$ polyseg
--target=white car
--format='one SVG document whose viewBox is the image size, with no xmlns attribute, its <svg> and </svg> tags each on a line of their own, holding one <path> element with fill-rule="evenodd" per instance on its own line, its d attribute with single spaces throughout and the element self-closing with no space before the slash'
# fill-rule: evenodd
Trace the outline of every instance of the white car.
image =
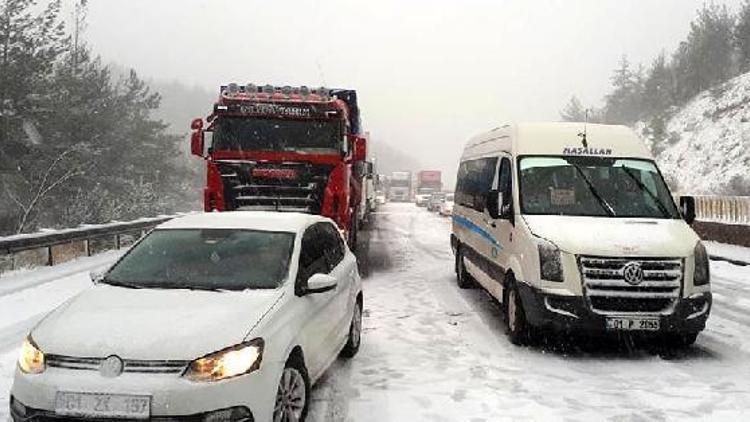
<svg viewBox="0 0 750 422">
<path fill-rule="evenodd" d="M 454 204 L 454 194 L 447 194 L 445 200 L 441 204 L 439 208 L 439 214 L 443 216 L 452 216 Z"/>
<path fill-rule="evenodd" d="M 21 350 L 11 394 L 11 413 L 14 421 L 59 419 L 74 420 L 129 419 L 223 421 L 303 421 L 309 407 L 310 387 L 339 355 L 351 357 L 359 350 L 363 295 L 355 258 L 331 219 L 311 215 L 239 211 L 193 215 L 163 223 L 138 243 L 88 289 L 51 312 L 31 331 Z"/>
</svg>

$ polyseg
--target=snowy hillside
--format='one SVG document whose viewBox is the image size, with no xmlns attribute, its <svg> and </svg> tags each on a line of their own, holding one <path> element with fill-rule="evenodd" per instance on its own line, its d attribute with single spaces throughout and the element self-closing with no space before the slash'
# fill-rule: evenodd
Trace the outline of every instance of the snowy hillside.
<svg viewBox="0 0 750 422">
<path fill-rule="evenodd" d="M 656 157 L 666 177 L 680 193 L 701 194 L 747 194 L 750 189 L 750 72 L 731 80 L 713 89 L 701 93 L 673 116 L 667 123 L 666 128 L 668 136 L 661 145 L 656 145 L 655 151 L 663 150 Z"/>
</svg>

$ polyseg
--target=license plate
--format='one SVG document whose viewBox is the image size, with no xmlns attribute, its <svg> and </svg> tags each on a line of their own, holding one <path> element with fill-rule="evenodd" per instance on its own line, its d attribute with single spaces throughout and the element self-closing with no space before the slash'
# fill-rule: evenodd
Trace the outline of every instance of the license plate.
<svg viewBox="0 0 750 422">
<path fill-rule="evenodd" d="M 151 400 L 150 396 L 108 394 L 88 393 L 66 392 L 59 392 L 56 394 L 55 407 L 55 413 L 59 415 L 85 417 L 102 417 L 117 418 L 146 419 L 150 418 Z"/>
<path fill-rule="evenodd" d="M 658 331 L 660 328 L 660 320 L 653 318 L 640 318 L 618 317 L 606 318 L 606 327 L 608 330 L 621 331 Z"/>
</svg>

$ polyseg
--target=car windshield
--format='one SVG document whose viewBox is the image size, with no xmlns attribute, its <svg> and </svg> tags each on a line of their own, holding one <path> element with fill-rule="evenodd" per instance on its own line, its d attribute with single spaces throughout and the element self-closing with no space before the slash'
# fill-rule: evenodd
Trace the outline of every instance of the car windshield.
<svg viewBox="0 0 750 422">
<path fill-rule="evenodd" d="M 654 163 L 648 160 L 595 157 L 547 157 L 536 156 L 519 158 L 521 212 L 525 214 L 539 214 L 581 216 L 662 218 L 672 219 L 679 218 L 679 214 L 667 187 Z"/>
<path fill-rule="evenodd" d="M 278 287 L 287 276 L 294 240 L 294 233 L 225 229 L 164 229 L 153 231 L 124 256 L 106 275 L 103 282 L 110 284 L 138 288 L 221 290 L 265 289 Z"/>
<path fill-rule="evenodd" d="M 297 151 L 321 153 L 339 153 L 343 150 L 344 140 L 340 124 L 338 120 L 324 121 L 277 119 L 238 117 L 220 117 L 214 127 L 212 146 L 214 150 L 253 150 L 276 151 Z"/>
</svg>

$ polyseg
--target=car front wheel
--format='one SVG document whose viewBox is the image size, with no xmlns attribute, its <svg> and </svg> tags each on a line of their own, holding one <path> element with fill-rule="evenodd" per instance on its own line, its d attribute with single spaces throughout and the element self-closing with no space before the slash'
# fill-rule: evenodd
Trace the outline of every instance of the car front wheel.
<svg viewBox="0 0 750 422">
<path fill-rule="evenodd" d="M 273 416 L 273 422 L 289 422 L 304 421 L 308 411 L 308 399 L 310 390 L 309 381 L 306 370 L 303 363 L 299 362 L 299 359 L 291 358 L 284 369 L 278 386 Z"/>
<path fill-rule="evenodd" d="M 348 340 L 341 352 L 342 357 L 350 358 L 356 355 L 359 349 L 361 341 L 362 319 L 362 303 L 358 300 L 355 306 L 348 336 Z"/>
</svg>

